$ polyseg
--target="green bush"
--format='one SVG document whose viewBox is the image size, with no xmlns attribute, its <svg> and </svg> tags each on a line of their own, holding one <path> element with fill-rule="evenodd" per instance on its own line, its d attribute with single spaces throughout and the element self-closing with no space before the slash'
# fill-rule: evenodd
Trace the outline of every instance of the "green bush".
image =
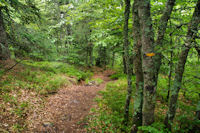
<svg viewBox="0 0 200 133">
<path fill-rule="evenodd" d="M 139 131 L 142 131 L 144 133 L 171 133 L 164 127 L 166 126 L 162 123 L 157 122 L 156 124 L 156 122 L 154 123 L 150 126 L 143 126 L 139 127 Z"/>
<path fill-rule="evenodd" d="M 115 80 L 126 77 L 126 74 L 120 73 L 116 73 L 110 76 L 111 79 Z"/>
</svg>

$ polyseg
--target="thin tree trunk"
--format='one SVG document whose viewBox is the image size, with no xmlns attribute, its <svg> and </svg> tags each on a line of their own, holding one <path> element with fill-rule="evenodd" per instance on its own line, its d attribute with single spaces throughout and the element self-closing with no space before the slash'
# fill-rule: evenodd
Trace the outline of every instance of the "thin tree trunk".
<svg viewBox="0 0 200 133">
<path fill-rule="evenodd" d="M 127 74 L 126 61 L 125 56 L 125 52 L 122 53 L 123 58 L 122 56 L 123 60 L 123 70 L 124 74 Z M 123 48 L 123 51 L 125 51 L 125 48 Z M 123 47 L 124 47 L 124 46 L 123 45 Z"/>
<path fill-rule="evenodd" d="M 170 68 L 169 69 L 168 82 L 168 91 L 166 99 L 166 101 L 168 101 L 170 93 L 171 83 L 172 72 L 173 62 L 173 50 L 171 50 L 170 53 L 170 59 L 169 64 Z M 172 47 L 172 35 L 170 35 L 170 44 Z"/>
<path fill-rule="evenodd" d="M 184 71 L 185 64 L 187 59 L 188 53 L 190 49 L 192 42 L 194 42 L 198 25 L 200 22 L 200 0 L 198 0 L 192 19 L 188 26 L 187 41 L 186 39 L 185 45 L 182 49 L 181 53 L 179 57 L 179 59 L 175 72 L 175 77 L 173 87 L 171 88 L 171 92 L 169 104 L 169 109 L 166 116 L 165 120 L 165 124 L 168 129 L 171 130 L 171 123 L 172 123 L 175 116 L 176 110 L 177 102 L 179 91 L 181 87 L 181 84 Z"/>
<path fill-rule="evenodd" d="M 93 45 L 90 41 L 89 48 L 89 58 L 90 62 L 89 66 L 93 66 Z"/>
<path fill-rule="evenodd" d="M 113 51 L 112 56 L 112 68 L 114 68 L 115 60 L 115 51 Z"/>
<path fill-rule="evenodd" d="M 184 47 L 179 57 L 179 61 L 177 65 L 177 67 L 175 71 L 175 77 L 173 87 L 171 88 L 171 92 L 169 106 L 169 110 L 167 114 L 167 116 L 165 120 L 165 123 L 166 127 L 170 129 L 171 131 L 171 123 L 174 118 L 176 110 L 176 105 L 178 97 L 178 94 L 181 86 L 182 78 L 184 71 L 184 69 L 186 61 L 188 54 L 188 53 L 190 49 L 191 48 L 187 47 L 185 49 Z"/>
<path fill-rule="evenodd" d="M 130 12 L 130 0 L 125 0 L 125 10 L 124 14 L 125 18 L 124 25 L 124 39 L 125 57 L 127 73 L 127 83 L 128 81 L 127 94 L 125 107 L 124 114 L 124 119 L 123 124 L 127 125 L 128 121 L 129 113 L 129 107 L 131 98 L 132 90 L 132 71 L 131 73 L 132 67 L 130 66 L 129 53 L 129 46 L 128 31 L 128 23 Z"/>
<path fill-rule="evenodd" d="M 196 46 L 195 47 L 195 48 L 198 54 L 198 57 L 200 57 L 200 47 Z"/>
<path fill-rule="evenodd" d="M 134 100 L 134 110 L 133 119 L 133 123 L 131 131 L 131 133 L 137 133 L 139 125 L 140 126 L 142 126 L 142 114 L 143 96 L 143 81 L 144 83 L 143 76 L 142 63 L 142 59 L 141 46 L 142 48 L 141 39 L 140 26 L 138 12 L 138 0 L 135 0 L 132 8 L 133 18 L 133 36 L 135 43 L 133 50 L 134 48 L 134 58 L 133 62 L 134 66 L 134 70 L 136 77 L 136 83 L 135 81 L 136 87 L 136 92 Z"/>
<path fill-rule="evenodd" d="M 0 60 L 5 60 L 9 58 L 10 58 L 10 54 L 8 46 L 7 39 L 8 39 L 6 34 L 5 27 L 3 19 L 2 7 L 0 7 Z"/>
<path fill-rule="evenodd" d="M 173 51 L 171 51 L 170 54 L 170 58 L 169 65 L 170 65 L 168 79 L 168 91 L 166 99 L 166 101 L 168 101 L 170 93 L 171 83 L 172 72 L 173 62 L 172 63 L 173 57 Z"/>
<path fill-rule="evenodd" d="M 158 28 L 158 35 L 157 39 L 155 43 L 156 47 L 156 51 L 161 51 L 159 50 L 160 46 L 164 45 L 163 44 L 163 41 L 166 29 L 167 29 L 168 20 L 170 19 L 170 16 L 172 12 L 176 0 L 168 0 L 166 4 L 166 7 L 161 18 L 160 22 L 160 26 Z M 158 76 L 162 61 L 162 56 L 161 52 L 157 52 L 155 57 L 155 61 L 156 65 L 155 64 L 156 70 L 156 86 L 157 84 Z"/>
</svg>

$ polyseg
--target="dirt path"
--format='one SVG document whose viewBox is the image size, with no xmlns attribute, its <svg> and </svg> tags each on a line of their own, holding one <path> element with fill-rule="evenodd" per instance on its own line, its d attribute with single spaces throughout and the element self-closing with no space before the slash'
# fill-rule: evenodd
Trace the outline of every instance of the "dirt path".
<svg viewBox="0 0 200 133">
<path fill-rule="evenodd" d="M 51 133 L 85 133 L 86 131 L 83 127 L 83 125 L 78 125 L 77 123 L 82 120 L 89 114 L 90 108 L 94 105 L 95 105 L 94 99 L 97 95 L 97 92 L 103 89 L 107 83 L 107 82 L 111 81 L 110 80 L 108 76 L 113 72 L 107 71 L 102 72 L 104 73 L 98 73 L 94 75 L 94 78 L 100 78 L 105 81 L 101 84 L 99 85 L 92 84 L 94 85 L 73 85 L 69 87 L 61 89 L 54 95 L 50 96 L 44 106 L 44 107 L 39 114 L 37 113 L 33 114 L 29 119 L 30 119 L 29 131 L 26 132 Z"/>
</svg>

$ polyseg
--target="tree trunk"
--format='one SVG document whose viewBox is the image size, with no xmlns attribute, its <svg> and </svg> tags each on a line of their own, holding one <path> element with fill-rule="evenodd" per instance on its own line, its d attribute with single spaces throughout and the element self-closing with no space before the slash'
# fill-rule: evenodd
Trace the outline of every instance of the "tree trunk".
<svg viewBox="0 0 200 133">
<path fill-rule="evenodd" d="M 168 81 L 168 91 L 166 99 L 167 102 L 169 99 L 170 92 L 171 84 L 172 71 L 173 63 L 173 51 L 170 51 L 170 57 L 169 66 L 170 66 L 169 70 Z"/>
<path fill-rule="evenodd" d="M 90 61 L 89 66 L 93 66 L 93 45 L 90 41 L 89 46 L 89 63 Z"/>
<path fill-rule="evenodd" d="M 123 48 L 123 53 L 122 54 L 123 57 L 122 57 L 123 58 L 123 72 L 124 72 L 124 74 L 127 74 L 127 68 L 126 68 L 126 59 L 125 59 L 125 52 L 124 51 L 125 51 L 125 48 Z M 123 46 L 124 47 L 124 46 Z"/>
<path fill-rule="evenodd" d="M 133 125 L 131 131 L 131 133 L 137 133 L 139 125 L 140 126 L 142 126 L 142 114 L 143 96 L 143 81 L 144 83 L 143 76 L 142 63 L 142 59 L 141 46 L 142 48 L 141 39 L 140 26 L 138 12 L 138 0 L 135 0 L 132 8 L 133 18 L 133 36 L 135 43 L 133 50 L 134 48 L 134 59 L 133 61 L 135 74 L 136 76 L 136 92 L 134 100 L 134 108 L 133 121 Z"/>
<path fill-rule="evenodd" d="M 200 57 L 200 47 L 196 46 L 195 47 L 195 48 L 198 54 L 198 57 Z"/>
<path fill-rule="evenodd" d="M 113 51 L 112 56 L 112 68 L 114 68 L 115 60 L 115 51 Z"/>
<path fill-rule="evenodd" d="M 125 54 L 124 52 L 125 56 L 126 66 L 127 72 L 126 70 L 127 76 L 127 83 L 128 81 L 127 94 L 125 107 L 124 114 L 124 119 L 123 124 L 127 125 L 128 121 L 129 113 L 129 107 L 131 98 L 132 90 L 132 71 L 131 73 L 132 67 L 130 65 L 129 49 L 129 45 L 128 30 L 128 23 L 130 12 L 130 0 L 125 0 L 125 10 L 124 14 L 125 18 L 124 23 L 124 42 Z"/>
<path fill-rule="evenodd" d="M 167 102 L 169 99 L 170 92 L 171 84 L 172 70 L 173 72 L 172 68 L 173 70 L 173 50 L 171 50 L 170 53 L 170 60 L 168 65 L 170 66 L 169 70 L 168 81 L 168 91 L 166 99 Z M 170 33 L 170 45 L 171 47 L 173 43 L 172 40 L 172 36 Z"/>
<path fill-rule="evenodd" d="M 171 131 L 171 126 L 170 124 L 174 118 L 176 110 L 176 105 L 178 97 L 178 95 L 181 85 L 182 78 L 183 74 L 186 61 L 188 54 L 188 53 L 190 49 L 191 48 L 187 47 L 183 49 L 179 57 L 179 61 L 177 65 L 177 67 L 175 71 L 175 77 L 173 87 L 171 88 L 171 92 L 169 106 L 169 110 L 167 114 L 167 116 L 165 120 L 165 123 L 166 127 L 170 129 Z M 170 123 L 168 122 L 169 120 L 170 122 Z"/>
<path fill-rule="evenodd" d="M 169 109 L 166 116 L 165 120 L 165 124 L 168 129 L 171 130 L 171 123 L 172 123 L 175 116 L 176 110 L 176 108 L 178 96 L 179 91 L 181 87 L 182 78 L 184 71 L 185 64 L 187 59 L 188 53 L 190 49 L 192 42 L 194 42 L 197 31 L 198 24 L 200 23 L 200 0 L 198 0 L 192 19 L 188 26 L 187 41 L 186 39 L 185 45 L 182 49 L 181 53 L 179 57 L 179 59 L 175 72 L 175 77 L 173 87 L 171 88 L 171 92 L 169 104 Z"/>
<path fill-rule="evenodd" d="M 153 46 L 154 41 L 153 40 L 154 36 L 152 26 L 152 22 L 150 12 L 150 1 L 148 0 L 146 1 L 139 1 L 139 6 L 138 11 L 140 20 L 141 28 L 142 45 L 143 57 L 143 70 L 144 84 L 143 99 L 142 118 L 142 122 L 144 126 L 149 125 L 150 125 L 154 122 L 154 118 L 155 100 L 156 85 L 155 82 L 155 68 L 154 61 L 152 57 L 154 54 L 154 44 Z"/>
<path fill-rule="evenodd" d="M 167 29 L 168 20 L 170 19 L 170 16 L 172 12 L 176 0 L 168 0 L 166 4 L 166 7 L 161 18 L 159 27 L 158 28 L 158 35 L 157 39 L 155 43 L 156 47 L 156 51 L 161 51 L 159 50 L 160 46 L 164 45 L 163 44 L 163 41 L 166 29 Z M 161 52 L 157 52 L 155 57 L 156 77 L 156 86 L 157 84 L 158 76 L 160 68 L 162 61 L 162 56 Z"/>
<path fill-rule="evenodd" d="M 3 19 L 2 7 L 0 7 L 0 60 L 5 60 L 9 58 L 10 58 L 10 54 L 7 41 L 7 37 L 5 29 L 5 27 Z"/>
</svg>

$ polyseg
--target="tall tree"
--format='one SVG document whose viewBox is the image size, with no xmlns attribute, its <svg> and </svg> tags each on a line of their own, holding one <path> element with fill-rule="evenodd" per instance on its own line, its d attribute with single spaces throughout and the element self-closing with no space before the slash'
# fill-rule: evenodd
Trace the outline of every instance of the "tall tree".
<svg viewBox="0 0 200 133">
<path fill-rule="evenodd" d="M 154 54 L 156 53 L 158 47 L 162 46 L 164 36 L 168 21 L 170 17 L 175 1 L 176 0 L 168 0 L 164 11 L 160 21 L 161 24 L 158 29 L 158 36 L 156 41 L 154 41 L 154 34 L 152 26 L 152 21 L 150 11 L 150 0 L 145 0 L 147 1 L 140 1 L 139 4 L 139 9 L 138 9 L 141 27 L 140 26 L 142 34 L 141 37 L 142 43 L 142 47 L 143 55 L 142 53 L 143 63 L 142 62 L 143 70 L 144 84 L 143 99 L 143 107 L 142 112 L 143 118 L 142 117 L 143 125 L 151 125 L 154 121 L 155 98 L 155 95 L 157 83 L 158 74 L 161 62 L 161 53 Z"/>
<path fill-rule="evenodd" d="M 130 12 L 130 0 L 125 0 L 125 4 L 124 21 L 124 53 L 126 65 L 127 75 L 127 83 L 128 81 L 127 94 L 125 107 L 124 118 L 124 124 L 126 125 L 128 121 L 129 111 L 129 107 L 131 98 L 132 90 L 132 78 L 131 80 L 132 76 L 132 67 L 130 62 L 129 49 L 129 44 L 128 29 L 129 31 L 128 26 L 128 24 Z"/>
<path fill-rule="evenodd" d="M 147 1 L 140 1 L 139 3 L 139 7 L 138 9 L 141 27 L 142 49 L 143 53 L 142 57 L 143 61 L 142 67 L 143 66 L 144 85 L 144 89 L 143 94 L 144 95 L 143 100 L 143 108 L 142 112 L 143 118 L 142 116 L 143 125 L 150 125 L 154 122 L 154 118 L 155 100 L 155 94 L 156 90 L 155 79 L 155 66 L 154 61 L 152 57 L 154 54 L 154 39 L 153 41 L 154 35 L 152 25 L 152 23 L 150 11 L 150 0 L 145 0 Z"/>
<path fill-rule="evenodd" d="M 195 40 L 196 34 L 198 31 L 198 26 L 200 22 L 200 0 L 198 0 L 197 4 L 196 5 L 195 10 L 193 14 L 192 19 L 188 25 L 188 30 L 186 38 L 185 44 L 182 48 L 176 68 L 175 72 L 175 76 L 173 84 L 173 87 L 171 88 L 171 92 L 169 104 L 169 109 L 166 116 L 165 120 L 165 124 L 171 131 L 171 123 L 172 123 L 175 116 L 176 110 L 177 102 L 179 91 L 181 87 L 182 78 L 183 78 L 184 69 L 187 58 L 189 51 L 192 46 L 192 44 Z"/>
<path fill-rule="evenodd" d="M 142 114 L 143 96 L 143 78 L 142 61 L 142 55 L 141 46 L 142 48 L 141 40 L 141 36 L 140 27 L 138 9 L 139 0 L 135 0 L 132 7 L 133 26 L 133 30 L 134 46 L 133 50 L 134 54 L 134 70 L 136 77 L 136 82 L 135 80 L 136 88 L 136 92 L 134 100 L 134 106 L 133 121 L 133 125 L 131 131 L 132 133 L 136 133 L 139 126 L 142 126 Z"/>
<path fill-rule="evenodd" d="M 156 70 L 156 83 L 157 85 L 158 76 L 162 61 L 162 54 L 159 49 L 163 46 L 163 43 L 165 32 L 167 28 L 168 20 L 170 19 L 170 15 L 171 15 L 176 0 L 168 0 L 166 4 L 166 7 L 160 20 L 160 26 L 159 24 L 158 31 L 157 40 L 155 41 L 156 51 L 155 61 L 156 65 L 155 64 Z"/>
</svg>

